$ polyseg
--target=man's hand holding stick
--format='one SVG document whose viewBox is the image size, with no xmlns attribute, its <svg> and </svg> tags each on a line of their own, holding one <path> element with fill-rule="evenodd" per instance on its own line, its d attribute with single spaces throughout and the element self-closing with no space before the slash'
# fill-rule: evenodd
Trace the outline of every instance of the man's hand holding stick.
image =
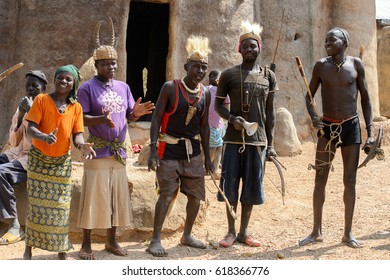
<svg viewBox="0 0 390 280">
<path fill-rule="evenodd" d="M 313 99 L 309 85 L 300 59 L 297 55 L 295 58 L 295 59 L 299 69 L 301 75 L 304 81 L 310 101 L 311 104 L 314 112 L 316 114 L 317 118 L 319 118 L 318 112 L 316 109 L 315 103 Z M 322 128 L 317 127 L 319 130 L 321 136 L 325 135 L 322 129 Z M 314 122 L 316 121 L 315 119 L 316 117 L 315 117 L 311 120 Z"/>
</svg>

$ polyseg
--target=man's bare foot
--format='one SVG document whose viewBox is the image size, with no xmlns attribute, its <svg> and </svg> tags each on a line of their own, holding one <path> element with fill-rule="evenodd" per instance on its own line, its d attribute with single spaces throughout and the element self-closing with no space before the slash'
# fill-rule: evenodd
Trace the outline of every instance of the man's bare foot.
<svg viewBox="0 0 390 280">
<path fill-rule="evenodd" d="M 162 246 L 160 241 L 152 241 L 149 245 L 145 252 L 147 252 L 151 254 L 155 257 L 166 257 L 168 254 Z"/>
<path fill-rule="evenodd" d="M 182 245 L 186 245 L 187 246 L 196 248 L 201 249 L 206 249 L 207 247 L 207 245 L 199 240 L 194 239 L 192 236 L 182 236 L 181 240 L 180 241 Z"/>
<path fill-rule="evenodd" d="M 316 236 L 310 235 L 305 238 L 299 241 L 299 246 L 303 246 L 311 244 L 323 242 L 323 238 L 320 236 Z"/>
</svg>

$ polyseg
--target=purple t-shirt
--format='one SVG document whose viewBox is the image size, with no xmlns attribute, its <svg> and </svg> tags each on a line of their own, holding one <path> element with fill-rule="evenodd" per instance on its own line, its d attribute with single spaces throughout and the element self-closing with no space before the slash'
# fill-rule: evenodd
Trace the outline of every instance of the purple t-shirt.
<svg viewBox="0 0 390 280">
<path fill-rule="evenodd" d="M 217 86 L 210 85 L 206 87 L 209 89 L 211 98 L 209 109 L 209 126 L 216 128 L 223 128 L 223 124 L 219 115 L 215 110 L 215 101 L 217 89 Z M 230 104 L 230 100 L 228 95 L 224 100 L 224 104 Z"/>
<path fill-rule="evenodd" d="M 111 142 L 117 139 L 122 142 L 124 142 L 126 138 L 127 128 L 127 120 L 130 118 L 135 102 L 128 85 L 122 81 L 114 80 L 108 84 L 99 81 L 96 77 L 85 82 L 78 90 L 78 101 L 81 105 L 83 109 L 83 113 L 92 116 L 98 116 L 103 114 L 103 112 L 110 111 L 110 117 L 115 124 L 115 128 L 110 128 L 106 123 L 88 127 L 89 133 L 92 135 Z M 96 158 L 104 158 L 112 155 L 109 147 L 104 147 L 106 148 L 95 149 L 97 155 Z M 122 149 L 120 149 L 120 153 L 123 158 L 127 158 L 126 152 Z"/>
</svg>

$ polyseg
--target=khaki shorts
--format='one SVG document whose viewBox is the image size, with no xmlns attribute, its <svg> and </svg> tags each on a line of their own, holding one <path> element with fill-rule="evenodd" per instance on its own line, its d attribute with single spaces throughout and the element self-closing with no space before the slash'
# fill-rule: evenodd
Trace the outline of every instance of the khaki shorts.
<svg viewBox="0 0 390 280">
<path fill-rule="evenodd" d="M 182 193 L 186 195 L 190 195 L 200 200 L 205 201 L 205 187 L 204 172 L 202 156 L 198 155 L 199 156 L 192 157 L 190 162 L 187 160 L 160 160 L 159 166 L 156 173 L 158 184 L 158 194 L 165 196 L 173 195 L 179 188 Z"/>
</svg>

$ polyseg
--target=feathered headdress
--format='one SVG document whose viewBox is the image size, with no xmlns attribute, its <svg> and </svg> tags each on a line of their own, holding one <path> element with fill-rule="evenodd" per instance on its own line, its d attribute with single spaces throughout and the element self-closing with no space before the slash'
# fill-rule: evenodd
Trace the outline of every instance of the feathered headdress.
<svg viewBox="0 0 390 280">
<path fill-rule="evenodd" d="M 244 40 L 249 38 L 257 40 L 260 45 L 261 42 L 261 38 L 260 34 L 264 28 L 257 23 L 251 23 L 248 21 L 243 21 L 241 25 L 241 27 L 242 31 L 240 36 L 239 43 L 240 43 Z"/>
<path fill-rule="evenodd" d="M 203 63 L 208 63 L 208 54 L 211 53 L 211 49 L 209 47 L 209 39 L 206 37 L 196 36 L 192 35 L 187 39 L 186 48 L 188 54 L 187 59 L 188 62 L 190 60 L 195 61 L 199 61 Z"/>
</svg>

